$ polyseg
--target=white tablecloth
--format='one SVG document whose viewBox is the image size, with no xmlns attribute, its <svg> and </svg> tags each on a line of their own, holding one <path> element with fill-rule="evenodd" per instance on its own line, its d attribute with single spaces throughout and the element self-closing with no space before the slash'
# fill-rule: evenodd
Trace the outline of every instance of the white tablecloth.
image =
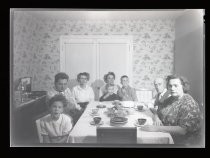
<svg viewBox="0 0 210 158">
<path fill-rule="evenodd" d="M 93 119 L 93 117 L 89 115 L 94 107 L 95 109 L 98 104 L 103 104 L 107 106 L 105 107 L 112 107 L 113 105 L 109 102 L 105 102 L 101 103 L 97 102 L 93 102 L 89 104 L 88 105 L 86 109 L 70 133 L 68 142 L 71 143 L 95 143 L 97 142 L 96 133 L 96 126 L 91 125 L 90 123 Z M 170 134 L 169 133 L 157 132 L 151 132 L 143 131 L 142 132 L 141 127 L 137 127 L 137 143 L 140 144 L 174 144 L 173 140 Z M 139 118 L 146 118 L 147 120 L 146 124 L 151 125 L 153 124 L 152 115 L 153 115 L 149 109 L 144 110 L 146 111 L 140 112 L 138 111 L 133 108 L 129 108 L 130 112 L 130 115 L 126 116 L 128 118 L 128 122 L 122 127 L 135 127 L 134 122 Z M 103 113 L 108 109 L 104 108 L 100 108 L 98 113 L 101 118 L 102 118 L 103 124 L 101 127 L 111 127 L 110 124 L 110 118 L 105 114 Z M 129 103 L 129 107 L 133 107 L 131 103 Z M 125 105 L 126 103 L 122 104 Z"/>
</svg>

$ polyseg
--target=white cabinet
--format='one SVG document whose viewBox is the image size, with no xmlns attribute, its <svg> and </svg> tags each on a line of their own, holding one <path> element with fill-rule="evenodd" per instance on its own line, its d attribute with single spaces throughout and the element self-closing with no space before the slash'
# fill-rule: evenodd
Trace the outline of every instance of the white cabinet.
<svg viewBox="0 0 210 158">
<path fill-rule="evenodd" d="M 132 86 L 132 38 L 127 36 L 68 36 L 60 36 L 60 71 L 65 72 L 69 75 L 70 79 L 69 86 L 71 88 L 77 84 L 76 79 L 77 74 L 81 72 L 86 72 L 90 73 L 90 79 L 89 83 L 93 88 L 96 96 L 96 100 L 98 100 L 98 96 L 99 88 L 104 84 L 103 77 L 106 73 L 110 71 L 115 73 L 116 75 L 115 83 L 120 85 L 120 77 L 123 75 L 128 75 L 130 79 L 130 83 Z"/>
</svg>

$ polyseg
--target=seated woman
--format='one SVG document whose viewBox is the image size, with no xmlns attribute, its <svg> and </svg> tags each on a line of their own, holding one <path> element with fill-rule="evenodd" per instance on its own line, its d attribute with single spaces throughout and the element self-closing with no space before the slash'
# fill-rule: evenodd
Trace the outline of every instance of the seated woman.
<svg viewBox="0 0 210 158">
<path fill-rule="evenodd" d="M 122 101 L 138 101 L 136 94 L 136 93 L 135 89 L 129 86 L 129 80 L 128 76 L 125 75 L 121 77 L 121 80 L 122 88 L 119 89 L 117 93 L 122 99 Z"/>
<path fill-rule="evenodd" d="M 172 136 L 174 140 L 175 144 L 183 144 L 194 143 L 189 140 L 195 139 L 195 138 L 198 134 L 200 128 L 201 122 L 201 112 L 198 104 L 197 103 L 187 92 L 189 90 L 189 86 L 188 82 L 185 78 L 174 75 L 172 75 L 167 77 L 167 87 L 171 94 L 171 96 L 165 100 L 164 101 L 158 108 L 156 114 L 154 114 L 154 125 L 146 125 L 140 129 L 147 131 L 152 131 L 167 132 L 171 133 Z"/>
<path fill-rule="evenodd" d="M 78 104 L 81 106 L 82 110 L 84 110 L 89 102 L 95 101 L 94 100 L 94 93 L 92 87 L 91 87 L 88 85 L 87 84 L 89 80 L 90 76 L 89 73 L 85 72 L 81 73 L 80 72 L 77 76 L 77 80 L 79 83 L 79 85 L 75 86 L 72 91 L 73 96 L 77 103 Z"/>
<path fill-rule="evenodd" d="M 104 77 L 104 81 L 106 84 L 100 88 L 99 97 L 100 97 L 106 93 L 107 93 L 107 87 L 109 84 L 113 84 L 114 86 L 114 93 L 117 94 L 117 92 L 120 88 L 120 86 L 115 84 L 114 85 L 115 75 L 113 72 L 108 72 L 108 74 L 105 74 Z"/>
<path fill-rule="evenodd" d="M 102 96 L 100 97 L 99 101 L 102 101 L 100 102 L 104 101 L 108 101 L 121 100 L 121 99 L 118 95 L 114 93 L 114 85 L 113 84 L 109 84 L 107 88 L 107 92 Z"/>
<path fill-rule="evenodd" d="M 40 121 L 41 125 L 41 133 L 43 136 L 43 142 L 46 143 L 66 143 L 67 141 L 68 136 L 72 128 L 72 121 L 71 117 L 65 114 L 63 114 L 64 108 L 65 107 L 67 106 L 67 101 L 63 95 L 57 94 L 59 95 L 56 95 L 49 100 L 49 104 L 50 110 L 51 115 L 45 117 Z"/>
</svg>

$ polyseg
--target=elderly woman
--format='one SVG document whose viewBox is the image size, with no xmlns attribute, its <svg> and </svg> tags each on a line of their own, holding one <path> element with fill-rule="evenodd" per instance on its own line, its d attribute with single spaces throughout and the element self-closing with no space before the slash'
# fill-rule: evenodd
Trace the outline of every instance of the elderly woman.
<svg viewBox="0 0 210 158">
<path fill-rule="evenodd" d="M 89 73 L 85 72 L 81 73 L 80 72 L 77 76 L 77 80 L 79 83 L 79 85 L 75 86 L 72 91 L 73 96 L 75 99 L 78 105 L 79 104 L 83 110 L 85 109 L 87 104 L 92 101 L 94 101 L 94 93 L 92 88 L 87 84 L 89 80 L 90 76 Z"/>
<path fill-rule="evenodd" d="M 154 125 L 146 125 L 140 129 L 147 131 L 167 132 L 171 133 L 171 134 L 174 139 L 175 144 L 187 144 L 196 137 L 200 128 L 201 118 L 201 112 L 198 104 L 197 103 L 187 92 L 189 90 L 189 86 L 188 82 L 185 78 L 177 76 L 178 75 L 171 75 L 167 77 L 167 87 L 171 94 L 172 95 L 168 98 L 160 105 L 159 104 L 157 112 L 154 116 Z"/>
<path fill-rule="evenodd" d="M 114 93 L 117 94 L 117 92 L 120 88 L 120 86 L 115 84 L 114 85 L 115 76 L 114 72 L 108 72 L 108 73 L 104 75 L 104 81 L 106 84 L 105 85 L 101 87 L 99 94 L 99 98 L 100 97 L 107 93 L 107 89 L 108 85 L 113 84 L 114 86 Z"/>
</svg>

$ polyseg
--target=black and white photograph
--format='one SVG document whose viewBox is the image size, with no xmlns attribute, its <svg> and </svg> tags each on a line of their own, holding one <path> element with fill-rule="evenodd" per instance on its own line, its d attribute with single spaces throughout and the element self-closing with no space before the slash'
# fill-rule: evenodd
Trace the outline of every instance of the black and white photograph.
<svg viewBox="0 0 210 158">
<path fill-rule="evenodd" d="M 205 148 L 205 65 L 204 61 L 205 55 L 205 9 L 66 9 L 10 8 L 10 147 L 111 147 L 140 148 L 144 147 L 151 148 Z"/>
</svg>

